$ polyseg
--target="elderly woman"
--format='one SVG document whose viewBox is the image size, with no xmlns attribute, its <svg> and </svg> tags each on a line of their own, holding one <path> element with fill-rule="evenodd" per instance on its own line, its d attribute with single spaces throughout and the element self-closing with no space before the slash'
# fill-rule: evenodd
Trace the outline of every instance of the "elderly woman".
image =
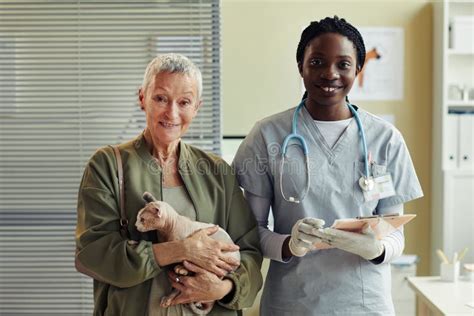
<svg viewBox="0 0 474 316">
<path fill-rule="evenodd" d="M 78 218 L 76 238 L 78 252 L 77 259 L 83 266 L 97 276 L 94 282 L 94 315 L 183 315 L 191 312 L 182 304 L 197 301 L 217 301 L 209 315 L 237 315 L 240 309 L 251 306 L 262 283 L 260 268 L 262 258 L 259 247 L 257 226 L 231 169 L 222 159 L 184 143 L 181 139 L 201 106 L 202 78 L 199 69 L 185 56 L 174 54 L 157 56 L 147 67 L 139 94 L 140 104 L 146 115 L 146 126 L 144 132 L 135 139 L 119 146 L 123 162 L 125 189 L 125 211 L 129 220 L 128 233 L 133 243 L 120 233 L 119 191 L 116 160 L 113 150 L 109 147 L 101 148 L 92 156 L 85 169 L 79 192 L 78 203 Z M 134 219 L 145 204 L 141 195 L 146 191 L 151 192 L 157 199 L 165 201 L 173 206 L 183 215 L 203 222 L 214 223 L 226 230 L 236 245 L 231 245 L 217 241 L 209 237 L 217 227 L 200 230 L 183 240 L 158 243 L 156 231 L 141 233 L 134 227 Z M 180 283 L 173 281 L 168 266 L 183 261 L 189 262 L 196 273 L 192 276 L 182 277 Z M 182 293 L 174 299 L 171 307 L 165 309 L 158 306 L 161 296 L 170 292 L 172 287 L 178 288 Z M 225 252 L 240 250 L 241 262 L 231 261 Z M 202 166 L 206 166 L 210 172 L 203 172 Z"/>
</svg>

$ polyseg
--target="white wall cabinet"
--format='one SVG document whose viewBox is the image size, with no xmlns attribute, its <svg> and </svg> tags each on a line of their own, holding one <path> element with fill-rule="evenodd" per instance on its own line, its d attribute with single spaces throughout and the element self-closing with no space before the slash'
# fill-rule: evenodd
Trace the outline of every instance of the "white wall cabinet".
<svg viewBox="0 0 474 316">
<path fill-rule="evenodd" d="M 432 197 L 432 274 L 439 274 L 439 260 L 435 254 L 435 249 L 443 249 L 450 258 L 455 251 L 461 251 L 465 246 L 470 249 L 463 262 L 474 262 L 474 75 L 474 1 L 456 1 L 444 0 L 434 2 L 434 26 L 433 103 L 433 176 Z"/>
<path fill-rule="evenodd" d="M 459 120 L 458 124 L 459 128 L 458 149 L 459 150 L 458 159 L 458 167 L 463 170 L 474 170 L 474 158 L 473 154 L 474 146 L 473 139 L 474 141 L 474 113 L 470 112 L 469 114 L 459 115 Z"/>
</svg>

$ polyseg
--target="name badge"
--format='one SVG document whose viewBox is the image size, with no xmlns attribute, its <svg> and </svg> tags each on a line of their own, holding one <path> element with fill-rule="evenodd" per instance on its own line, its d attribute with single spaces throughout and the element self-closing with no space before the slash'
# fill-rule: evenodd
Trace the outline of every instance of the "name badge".
<svg viewBox="0 0 474 316">
<path fill-rule="evenodd" d="M 396 195 L 393 185 L 392 179 L 390 174 L 384 174 L 386 175 L 378 176 L 373 178 L 374 182 L 374 188 L 369 191 L 362 191 L 366 202 L 383 199 L 389 197 Z"/>
</svg>

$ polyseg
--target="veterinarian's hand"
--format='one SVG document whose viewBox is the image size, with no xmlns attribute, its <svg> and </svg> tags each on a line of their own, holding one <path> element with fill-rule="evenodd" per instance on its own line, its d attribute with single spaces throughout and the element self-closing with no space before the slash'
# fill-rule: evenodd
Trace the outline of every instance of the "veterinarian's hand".
<svg viewBox="0 0 474 316">
<path fill-rule="evenodd" d="M 233 287 L 233 283 L 228 279 L 222 279 L 210 272 L 196 265 L 184 260 L 183 264 L 187 270 L 194 272 L 194 276 L 180 276 L 171 271 L 168 272 L 169 279 L 172 287 L 180 291 L 180 294 L 178 295 L 172 300 L 170 305 L 174 305 L 195 302 L 205 302 L 219 300 L 221 299 L 231 291 Z M 179 282 L 177 282 L 177 278 L 179 278 Z"/>
<path fill-rule="evenodd" d="M 369 224 L 366 224 L 360 233 L 351 232 L 330 228 L 326 228 L 315 232 L 319 237 L 332 246 L 348 252 L 350 252 L 360 256 L 367 260 L 371 260 L 380 256 L 384 251 L 384 246 L 381 241 L 376 238 L 375 234 Z"/>
<path fill-rule="evenodd" d="M 229 256 L 225 256 L 225 252 L 231 252 L 240 250 L 238 245 L 221 242 L 211 238 L 210 236 L 218 231 L 219 227 L 217 225 L 212 227 L 201 229 L 195 232 L 185 239 L 183 241 L 185 253 L 184 256 L 184 260 L 186 260 L 221 277 L 234 270 L 240 265 L 239 261 Z"/>
<path fill-rule="evenodd" d="M 325 223 L 323 219 L 312 218 L 308 217 L 303 219 L 298 220 L 294 225 L 292 229 L 291 236 L 289 243 L 289 248 L 291 252 L 294 256 L 302 257 L 309 251 L 313 249 L 313 244 L 321 241 L 321 238 L 313 234 L 313 229 L 319 229 L 323 227 Z"/>
</svg>

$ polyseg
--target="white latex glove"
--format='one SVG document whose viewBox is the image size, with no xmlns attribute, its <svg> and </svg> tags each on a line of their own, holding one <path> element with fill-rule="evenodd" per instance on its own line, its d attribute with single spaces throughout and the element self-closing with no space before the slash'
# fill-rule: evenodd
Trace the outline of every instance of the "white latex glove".
<svg viewBox="0 0 474 316">
<path fill-rule="evenodd" d="M 325 223 L 323 219 L 312 218 L 308 217 L 303 219 L 298 220 L 294 225 L 292 229 L 291 236 L 289 243 L 289 248 L 291 252 L 294 256 L 302 257 L 309 251 L 313 249 L 313 244 L 321 241 L 321 238 L 315 236 L 313 232 L 317 231 L 323 227 Z"/>
<path fill-rule="evenodd" d="M 334 247 L 360 256 L 367 260 L 371 260 L 380 256 L 384 252 L 384 247 L 381 241 L 377 239 L 372 229 L 369 224 L 366 224 L 360 233 L 349 232 L 342 230 L 331 228 L 320 229 L 319 231 L 313 233 L 324 241 Z"/>
</svg>

